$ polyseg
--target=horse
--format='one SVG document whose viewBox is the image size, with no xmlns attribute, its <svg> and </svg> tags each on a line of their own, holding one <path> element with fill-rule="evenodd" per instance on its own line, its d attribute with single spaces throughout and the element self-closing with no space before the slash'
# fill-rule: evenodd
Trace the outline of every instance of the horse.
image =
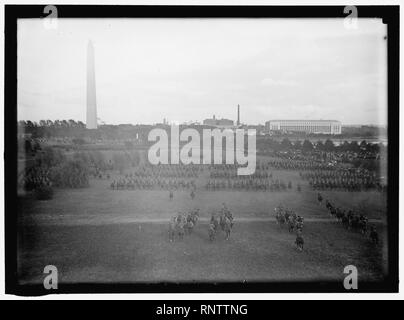
<svg viewBox="0 0 404 320">
<path fill-rule="evenodd" d="M 226 217 L 224 215 L 220 215 L 219 220 L 220 221 L 219 224 L 223 232 L 224 230 L 225 232 L 225 225 L 226 221 L 225 223 Z"/>
<path fill-rule="evenodd" d="M 329 201 L 330 200 L 326 200 L 326 207 L 329 211 L 330 209 L 331 211 L 332 205 Z"/>
<path fill-rule="evenodd" d="M 229 240 L 232 226 L 232 223 L 229 218 L 224 218 L 224 226 L 222 228 L 225 233 L 226 237 L 226 240 Z"/>
<path fill-rule="evenodd" d="M 278 223 L 281 227 L 286 222 L 285 217 L 281 212 L 277 211 L 276 213 L 276 217 L 277 225 Z"/>
<path fill-rule="evenodd" d="M 219 223 L 217 219 L 213 213 L 210 220 L 210 224 L 213 224 L 215 228 L 216 231 L 219 226 Z"/>
<path fill-rule="evenodd" d="M 195 193 L 193 189 L 190 194 L 192 201 L 195 197 Z"/>
<path fill-rule="evenodd" d="M 216 232 L 216 228 L 214 223 L 210 223 L 209 226 L 209 237 L 210 241 L 213 241 L 215 238 Z"/>
<path fill-rule="evenodd" d="M 175 238 L 176 228 L 177 223 L 176 221 L 176 217 L 174 217 L 170 220 L 169 225 L 169 231 L 168 229 L 169 241 L 172 242 L 173 242 Z"/>
<path fill-rule="evenodd" d="M 294 216 L 289 216 L 288 223 L 288 228 L 289 232 L 293 232 L 293 231 L 295 228 L 296 221 L 295 220 L 293 217 Z"/>
<path fill-rule="evenodd" d="M 285 221 L 288 222 L 289 220 L 289 218 L 290 214 L 288 210 L 285 210 L 284 217 L 285 217 Z"/>
<path fill-rule="evenodd" d="M 321 205 L 323 200 L 323 198 L 321 194 L 322 193 L 318 193 L 318 197 L 317 198 L 319 205 Z"/>
<path fill-rule="evenodd" d="M 342 218 L 342 223 L 343 227 L 346 227 L 344 228 L 349 229 L 349 219 L 347 215 L 345 213 Z"/>
<path fill-rule="evenodd" d="M 192 220 L 188 220 L 190 221 L 187 221 L 184 227 L 185 227 L 185 230 L 187 234 L 191 234 L 194 227 L 194 222 L 193 224 Z"/>
<path fill-rule="evenodd" d="M 181 222 L 176 224 L 176 231 L 178 234 L 179 239 L 182 240 L 183 240 L 183 238 L 185 234 L 185 224 L 182 220 Z"/>
<path fill-rule="evenodd" d="M 296 238 L 295 243 L 298 249 L 301 251 L 303 250 L 304 242 L 304 240 L 300 233 L 298 234 L 297 234 Z"/>
<path fill-rule="evenodd" d="M 304 218 L 303 218 L 299 216 L 298 216 L 297 220 L 296 218 L 295 228 L 297 232 L 302 232 L 303 227 L 304 223 Z"/>
<path fill-rule="evenodd" d="M 187 220 L 187 221 L 191 220 L 194 225 L 195 226 L 198 220 L 199 216 L 199 209 L 197 209 L 195 210 L 189 214 L 188 213 Z"/>
<path fill-rule="evenodd" d="M 373 244 L 378 244 L 379 239 L 378 238 L 378 234 L 374 226 L 371 226 L 370 231 L 370 238 Z"/>
<path fill-rule="evenodd" d="M 360 221 L 358 216 L 354 215 L 350 216 L 349 224 L 351 229 L 355 231 L 357 231 L 359 228 L 360 223 L 359 223 Z"/>
<path fill-rule="evenodd" d="M 367 219 L 365 218 L 359 218 L 359 226 L 358 224 L 359 229 L 363 235 L 366 235 L 367 231 Z"/>
</svg>

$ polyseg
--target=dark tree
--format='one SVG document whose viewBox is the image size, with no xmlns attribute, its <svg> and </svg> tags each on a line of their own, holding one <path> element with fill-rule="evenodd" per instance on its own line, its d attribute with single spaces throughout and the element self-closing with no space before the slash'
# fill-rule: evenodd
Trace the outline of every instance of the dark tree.
<svg viewBox="0 0 404 320">
<path fill-rule="evenodd" d="M 303 151 L 308 152 L 313 150 L 313 145 L 310 141 L 306 139 L 307 140 L 304 140 L 303 144 L 302 148 L 303 146 Z"/>
</svg>

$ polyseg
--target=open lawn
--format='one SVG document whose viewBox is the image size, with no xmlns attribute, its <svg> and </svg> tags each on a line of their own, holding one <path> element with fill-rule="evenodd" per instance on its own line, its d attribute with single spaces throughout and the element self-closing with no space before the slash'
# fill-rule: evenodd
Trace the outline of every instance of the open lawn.
<svg viewBox="0 0 404 320">
<path fill-rule="evenodd" d="M 59 281 L 63 283 L 84 282 L 189 281 L 264 281 L 269 280 L 298 281 L 343 280 L 343 270 L 346 265 L 353 264 L 358 268 L 359 281 L 376 281 L 381 279 L 386 258 L 383 254 L 383 244 L 376 247 L 362 235 L 344 230 L 341 226 L 330 223 L 316 222 L 307 223 L 304 232 L 306 245 L 304 251 L 297 251 L 293 243 L 296 238 L 285 229 L 281 229 L 275 222 L 243 222 L 235 224 L 230 240 L 226 241 L 222 232 L 212 243 L 208 240 L 206 223 L 197 224 L 193 234 L 186 236 L 183 241 L 169 242 L 167 238 L 167 228 L 165 224 L 157 223 L 132 223 L 74 226 L 35 226 L 25 227 L 20 238 L 19 274 L 22 283 L 43 282 L 43 266 L 50 264 L 58 267 Z"/>
<path fill-rule="evenodd" d="M 200 208 L 202 217 L 209 218 L 211 213 L 220 209 L 223 201 L 237 218 L 274 218 L 274 208 L 280 204 L 290 207 L 305 218 L 313 218 L 317 219 L 330 218 L 325 206 L 320 206 L 317 201 L 317 192 L 310 189 L 298 176 L 298 172 L 276 171 L 273 176 L 288 181 L 292 181 L 294 187 L 290 190 L 277 192 L 251 191 L 232 191 L 228 190 L 208 191 L 204 189 L 204 177 L 199 178 L 197 182 L 198 186 L 195 199 L 191 199 L 189 191 L 175 191 L 173 200 L 169 202 L 169 192 L 162 190 L 110 190 L 110 180 L 92 179 L 90 188 L 56 190 L 54 198 L 48 201 L 33 201 L 29 199 L 21 199 L 20 204 L 21 220 L 22 224 L 37 223 L 52 224 L 115 223 L 161 219 L 166 220 L 179 211 L 188 211 L 194 208 Z M 364 192 L 327 191 L 322 193 L 325 199 L 329 199 L 338 207 L 360 209 L 371 219 L 379 219 L 384 220 L 386 216 L 386 194 L 374 191 Z M 297 193 L 296 188 L 297 181 L 302 184 L 302 191 Z"/>
</svg>

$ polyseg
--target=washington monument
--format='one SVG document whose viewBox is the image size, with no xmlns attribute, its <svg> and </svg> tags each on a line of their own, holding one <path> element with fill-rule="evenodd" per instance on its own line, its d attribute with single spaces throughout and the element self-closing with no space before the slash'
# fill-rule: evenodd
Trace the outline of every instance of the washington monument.
<svg viewBox="0 0 404 320">
<path fill-rule="evenodd" d="M 87 48 L 87 106 L 86 125 L 87 129 L 97 129 L 97 118 L 96 95 L 95 75 L 94 54 L 94 48 L 92 43 L 90 39 Z"/>
</svg>

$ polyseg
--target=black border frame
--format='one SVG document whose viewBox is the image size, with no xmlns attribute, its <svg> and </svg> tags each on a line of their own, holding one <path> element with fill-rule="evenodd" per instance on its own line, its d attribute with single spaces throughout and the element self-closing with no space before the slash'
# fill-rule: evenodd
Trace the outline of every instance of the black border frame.
<svg viewBox="0 0 404 320">
<path fill-rule="evenodd" d="M 316 293 L 355 292 L 398 292 L 398 245 L 399 141 L 399 6 L 358 6 L 358 18 L 382 18 L 387 25 L 388 67 L 388 210 L 388 275 L 383 283 L 360 283 L 358 291 L 346 291 L 341 282 L 268 282 L 260 283 L 256 282 L 246 283 L 239 282 L 231 283 L 178 283 L 92 284 L 85 283 L 75 284 L 60 284 L 58 289 L 53 291 L 45 290 L 42 285 L 22 285 L 17 282 L 17 187 L 16 183 L 17 135 L 17 18 L 44 18 L 44 5 L 5 5 L 5 99 L 4 103 L 5 117 L 5 232 L 5 294 L 28 295 L 41 295 L 53 293 L 224 293 L 264 293 L 268 292 L 285 293 L 296 293 L 311 292 Z M 82 5 L 57 5 L 58 18 L 236 18 L 345 18 L 344 6 L 226 6 L 174 6 Z"/>
</svg>

